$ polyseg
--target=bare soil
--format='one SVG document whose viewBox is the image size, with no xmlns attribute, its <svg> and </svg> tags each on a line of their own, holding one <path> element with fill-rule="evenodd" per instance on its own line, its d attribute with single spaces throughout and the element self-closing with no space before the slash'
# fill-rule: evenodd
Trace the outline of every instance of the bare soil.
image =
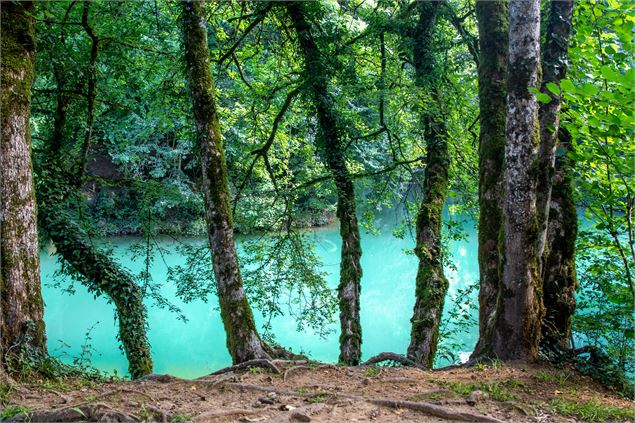
<svg viewBox="0 0 635 423">
<path fill-rule="evenodd" d="M 633 410 L 634 404 L 571 369 L 519 363 L 493 367 L 489 366 L 428 371 L 402 367 L 345 367 L 304 363 L 276 362 L 278 370 L 255 368 L 241 369 L 195 380 L 186 380 L 164 375 L 155 375 L 145 380 L 133 382 L 126 381 L 78 386 L 58 385 L 15 385 L 3 408 L 22 406 L 28 411 L 12 418 L 36 421 L 67 421 L 90 420 L 94 421 L 233 422 L 351 422 L 362 421 L 385 422 L 438 422 L 456 419 L 466 421 L 553 422 L 586 421 L 575 416 L 558 414 L 553 406 L 553 401 L 567 401 L 583 404 L 590 401 L 608 407 L 617 407 Z"/>
</svg>

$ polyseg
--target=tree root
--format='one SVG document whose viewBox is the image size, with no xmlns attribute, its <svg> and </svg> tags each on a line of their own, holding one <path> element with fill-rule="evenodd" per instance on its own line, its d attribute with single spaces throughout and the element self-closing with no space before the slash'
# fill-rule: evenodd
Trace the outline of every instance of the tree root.
<svg viewBox="0 0 635 423">
<path fill-rule="evenodd" d="M 210 374 L 197 379 L 203 379 L 209 376 L 213 376 L 218 375 L 251 367 L 260 367 L 272 370 L 275 374 L 281 374 L 281 372 L 277 366 L 270 360 L 266 359 L 254 359 L 221 369 Z"/>
<path fill-rule="evenodd" d="M 470 422 L 479 422 L 502 423 L 502 421 L 492 417 L 470 413 L 451 410 L 441 406 L 425 402 L 418 402 L 399 400 L 379 399 L 367 398 L 355 395 L 339 392 L 328 392 L 328 395 L 350 399 L 357 401 L 366 402 L 376 405 L 391 408 L 399 408 L 422 412 L 429 415 L 446 419 Z M 258 385 L 233 383 L 229 383 L 228 386 L 246 390 L 265 392 L 274 392 L 279 395 L 298 397 L 310 398 L 321 394 L 305 393 L 301 393 L 292 391 L 276 389 Z"/>
<path fill-rule="evenodd" d="M 283 381 L 287 382 L 286 381 L 289 374 L 295 371 L 303 369 L 310 369 L 310 367 L 305 365 L 296 365 L 298 366 L 294 366 L 286 370 L 283 375 Z"/>
<path fill-rule="evenodd" d="M 215 411 L 205 412 L 196 416 L 191 420 L 195 422 L 200 421 L 208 421 L 224 417 L 244 415 L 248 415 L 259 414 L 264 410 L 240 409 L 229 409 L 231 410 Z"/>
<path fill-rule="evenodd" d="M 35 422 L 64 422 L 87 421 L 134 422 L 142 421 L 138 416 L 115 409 L 103 403 L 95 403 L 93 404 L 84 404 L 74 405 L 52 410 L 44 410 L 34 411 L 30 413 L 21 413 L 6 421 L 20 422 L 24 421 Z"/>
<path fill-rule="evenodd" d="M 381 362 L 388 361 L 392 361 L 397 362 L 405 366 L 412 367 L 424 370 L 428 370 L 424 367 L 403 355 L 390 352 L 383 352 L 379 354 L 370 358 L 370 359 L 363 363 L 363 365 L 373 365 Z"/>
</svg>

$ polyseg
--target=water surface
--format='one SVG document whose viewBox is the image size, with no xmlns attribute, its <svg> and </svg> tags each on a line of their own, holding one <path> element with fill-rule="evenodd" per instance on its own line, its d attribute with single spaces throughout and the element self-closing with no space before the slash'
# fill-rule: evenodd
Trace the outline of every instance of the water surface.
<svg viewBox="0 0 635 423">
<path fill-rule="evenodd" d="M 400 239 L 392 236 L 392 224 L 378 221 L 379 235 L 362 233 L 362 272 L 361 319 L 363 335 L 362 353 L 364 358 L 386 351 L 404 353 L 408 345 L 410 333 L 410 320 L 414 303 L 415 280 L 417 265 L 416 257 L 404 252 L 413 248 L 414 242 L 410 236 Z M 59 266 L 56 258 L 44 250 L 41 254 L 41 266 L 48 346 L 52 353 L 68 360 L 80 354 L 83 345 L 89 344 L 95 351 L 91 357 L 93 365 L 101 370 L 126 374 L 127 362 L 116 339 L 117 329 L 113 306 L 102 297 L 94 298 L 83 286 L 76 284 L 75 294 L 71 295 L 51 285 L 59 281 L 63 287 L 69 284 L 54 275 Z M 197 377 L 231 364 L 231 360 L 225 346 L 225 335 L 215 297 L 206 302 L 199 300 L 186 304 L 175 298 L 174 286 L 162 286 L 162 294 L 182 309 L 188 321 L 182 322 L 170 311 L 152 306 L 149 299 L 149 336 L 156 373 L 168 373 L 183 377 Z M 296 323 L 291 317 L 283 316 L 272 319 L 273 331 L 278 342 L 294 351 L 307 353 L 314 359 L 327 362 L 336 362 L 338 355 L 338 324 L 333 326 L 334 332 L 323 339 L 308 329 L 301 332 L 296 331 Z M 445 270 L 451 285 L 445 302 L 450 304 L 458 289 L 478 281 L 477 238 L 473 223 L 467 220 L 463 226 L 468 236 L 463 240 L 450 243 L 450 254 L 456 268 Z M 341 243 L 337 225 L 310 231 L 310 237 L 315 244 L 330 286 L 335 288 L 337 284 Z M 133 261 L 129 247 L 139 240 L 132 237 L 110 239 L 117 261 L 136 274 L 144 268 L 143 258 Z M 165 280 L 168 265 L 184 264 L 185 258 L 176 252 L 176 243 L 169 239 L 161 239 L 161 246 L 171 253 L 164 256 L 166 263 L 157 259 L 150 269 L 154 280 L 159 283 Z M 464 354 L 472 350 L 478 335 L 476 325 L 469 332 L 461 334 L 457 340 L 461 345 L 455 352 Z M 258 326 L 263 322 L 263 317 L 256 309 L 255 313 Z M 202 238 L 192 242 L 206 242 Z M 85 337 L 90 330 L 90 339 Z"/>
</svg>

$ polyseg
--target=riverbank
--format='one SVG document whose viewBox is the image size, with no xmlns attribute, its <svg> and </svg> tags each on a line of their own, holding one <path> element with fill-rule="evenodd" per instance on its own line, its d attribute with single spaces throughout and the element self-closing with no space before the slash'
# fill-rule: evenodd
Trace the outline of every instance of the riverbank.
<svg viewBox="0 0 635 423">
<path fill-rule="evenodd" d="M 31 385 L 17 384 L 4 393 L 2 417 L 9 420 L 56 421 L 100 420 L 105 421 L 222 422 L 337 422 L 360 421 L 389 422 L 432 422 L 452 420 L 475 421 L 555 422 L 596 421 L 633 421 L 635 414 L 634 404 L 569 368 L 556 369 L 550 366 L 518 363 L 427 371 L 410 368 L 363 366 L 353 368 L 319 364 L 277 362 L 278 371 L 252 368 L 189 380 L 169 376 L 155 377 L 136 382 L 124 381 L 97 383 L 74 381 L 49 382 Z"/>
</svg>

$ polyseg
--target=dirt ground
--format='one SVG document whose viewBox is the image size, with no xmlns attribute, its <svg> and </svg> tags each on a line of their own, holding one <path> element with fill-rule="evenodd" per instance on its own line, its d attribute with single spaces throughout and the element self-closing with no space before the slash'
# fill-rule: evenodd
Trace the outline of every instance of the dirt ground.
<svg viewBox="0 0 635 423">
<path fill-rule="evenodd" d="M 603 413 L 613 410 L 608 419 L 614 421 L 633 421 L 634 404 L 570 369 L 557 369 L 547 366 L 522 364 L 483 366 L 432 371 L 400 367 L 378 367 L 362 366 L 354 368 L 296 362 L 278 362 L 276 366 L 278 371 L 252 367 L 194 380 L 155 375 L 145 380 L 75 386 L 63 385 L 16 385 L 9 394 L 1 416 L 8 420 L 57 421 L 99 420 L 104 421 L 225 422 L 435 422 L 452 420 L 473 421 L 545 422 L 570 422 L 602 419 Z"/>
</svg>

